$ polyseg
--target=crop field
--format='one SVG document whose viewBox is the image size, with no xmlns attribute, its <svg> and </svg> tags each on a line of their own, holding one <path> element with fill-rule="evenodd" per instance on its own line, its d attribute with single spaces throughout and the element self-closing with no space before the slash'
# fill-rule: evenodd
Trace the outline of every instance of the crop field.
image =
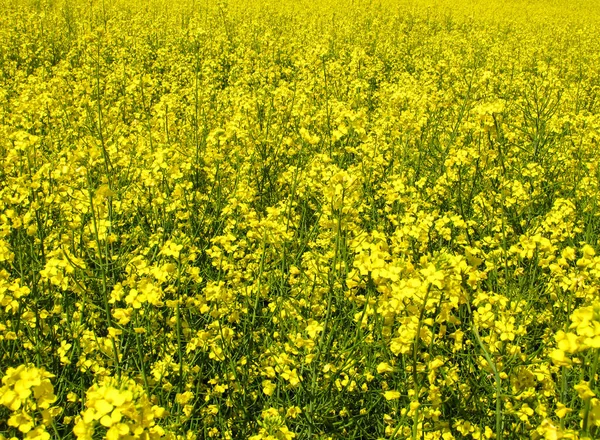
<svg viewBox="0 0 600 440">
<path fill-rule="evenodd" d="M 301 440 L 306 439 L 539 440 L 600 439 L 600 2 L 596 0 L 146 0 L 0 0 L 0 440 L 195 439 Z"/>
</svg>

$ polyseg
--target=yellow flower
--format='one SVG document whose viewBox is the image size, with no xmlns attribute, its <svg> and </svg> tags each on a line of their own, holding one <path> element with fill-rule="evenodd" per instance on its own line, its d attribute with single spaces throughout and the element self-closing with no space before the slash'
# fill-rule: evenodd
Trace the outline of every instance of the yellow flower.
<svg viewBox="0 0 600 440">
<path fill-rule="evenodd" d="M 380 374 L 391 372 L 393 372 L 395 371 L 394 367 L 393 367 L 386 362 L 382 362 L 378 364 L 377 368 L 377 372 Z"/>
<path fill-rule="evenodd" d="M 308 334 L 311 339 L 314 339 L 317 335 L 318 334 L 323 331 L 324 327 L 315 320 L 314 319 L 310 319 L 307 326 L 305 330 Z"/>
<path fill-rule="evenodd" d="M 299 407 L 295 406 L 291 406 L 286 412 L 286 417 L 288 417 L 294 419 L 299 415 L 303 412 L 302 411 Z"/>
<path fill-rule="evenodd" d="M 175 400 L 178 404 L 183 405 L 187 404 L 192 398 L 193 400 L 194 395 L 191 391 L 187 391 L 183 393 L 177 393 L 175 399 Z"/>
<path fill-rule="evenodd" d="M 571 359 L 566 356 L 564 351 L 559 349 L 554 349 L 550 354 L 550 358 L 552 359 L 553 363 L 559 366 L 567 366 L 572 364 L 572 363 Z"/>
<path fill-rule="evenodd" d="M 108 376 L 99 384 L 92 385 L 86 394 L 86 409 L 77 417 L 75 426 L 73 431 L 78 438 L 90 439 L 98 425 L 107 429 L 106 436 L 115 439 L 130 432 L 136 436 L 153 432 L 164 431 L 154 420 L 164 415 L 164 410 L 160 407 L 151 404 L 143 389 L 140 385 L 131 380 L 124 378 L 117 380 Z"/>
<path fill-rule="evenodd" d="M 267 395 L 267 396 L 271 396 L 276 388 L 275 384 L 269 380 L 263 380 L 262 385 L 263 393 Z"/>
<path fill-rule="evenodd" d="M 37 426 L 37 427 L 27 433 L 28 434 L 24 437 L 25 439 L 26 440 L 50 440 L 51 436 L 50 435 L 46 430 L 44 426 Z"/>
<path fill-rule="evenodd" d="M 22 401 L 17 393 L 7 387 L 3 387 L 0 391 L 1 391 L 0 396 L 0 403 L 5 406 L 9 408 L 11 411 L 15 411 L 19 409 L 21 405 Z"/>
<path fill-rule="evenodd" d="M 94 433 L 94 428 L 92 423 L 86 422 L 78 415 L 75 420 L 75 425 L 73 429 L 73 433 L 74 433 L 78 440 L 91 440 Z"/>
<path fill-rule="evenodd" d="M 558 401 L 557 405 L 557 409 L 555 411 L 556 415 L 561 419 L 565 417 L 568 413 L 572 412 L 573 410 L 567 407 L 562 403 Z"/>
<path fill-rule="evenodd" d="M 16 427 L 16 428 L 23 433 L 27 433 L 33 428 L 34 424 L 34 420 L 29 414 L 24 411 L 20 411 L 14 413 L 7 421 L 8 426 Z"/>
<path fill-rule="evenodd" d="M 297 386 L 301 381 L 301 377 L 298 376 L 298 373 L 296 368 L 295 368 L 291 370 L 287 366 L 286 369 L 281 373 L 281 377 L 288 381 L 292 387 Z"/>
<path fill-rule="evenodd" d="M 590 389 L 589 384 L 589 383 L 585 381 L 581 381 L 580 383 L 574 386 L 574 388 L 577 392 L 580 398 L 584 400 L 591 399 L 589 398 L 593 397 L 597 395 Z"/>
<path fill-rule="evenodd" d="M 0 403 L 13 411 L 17 411 L 21 407 L 29 407 L 30 404 L 35 403 L 35 407 L 41 410 L 45 410 L 49 409 L 51 404 L 55 402 L 57 398 L 54 394 L 53 386 L 49 379 L 55 376 L 42 368 L 38 368 L 34 366 L 21 365 L 15 368 L 8 368 L 2 380 L 3 385 L 0 389 Z M 14 415 L 13 424 L 17 419 L 22 421 L 24 417 L 30 417 L 28 413 L 22 412 Z M 23 429 L 30 430 L 33 426 L 33 421 L 30 427 L 28 423 L 23 424 Z M 48 416 L 55 411 L 46 413 Z"/>
<path fill-rule="evenodd" d="M 558 348 L 564 352 L 573 354 L 580 350 L 583 347 L 576 334 L 570 333 L 566 333 L 562 331 L 558 331 L 555 337 L 557 342 Z"/>
<path fill-rule="evenodd" d="M 533 408 L 532 410 L 525 402 L 517 411 L 516 413 L 520 420 L 527 422 L 530 419 L 528 418 L 534 414 Z"/>
<path fill-rule="evenodd" d="M 390 401 L 391 400 L 396 400 L 400 398 L 401 396 L 400 392 L 394 390 L 390 390 L 383 393 L 383 394 L 386 400 Z"/>
<path fill-rule="evenodd" d="M 129 434 L 130 430 L 129 426 L 124 423 L 118 423 L 110 427 L 110 428 L 106 433 L 106 440 L 117 440 L 121 439 Z"/>
</svg>

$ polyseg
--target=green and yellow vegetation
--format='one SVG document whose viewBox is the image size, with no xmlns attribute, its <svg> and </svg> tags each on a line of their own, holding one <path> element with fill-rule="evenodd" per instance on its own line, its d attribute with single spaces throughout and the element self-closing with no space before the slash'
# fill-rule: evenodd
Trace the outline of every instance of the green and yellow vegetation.
<svg viewBox="0 0 600 440">
<path fill-rule="evenodd" d="M 593 0 L 430 1 L 426 0 L 233 0 L 226 2 L 183 0 L 0 0 L 0 439 L 279 439 L 600 439 L 600 2 Z"/>
</svg>

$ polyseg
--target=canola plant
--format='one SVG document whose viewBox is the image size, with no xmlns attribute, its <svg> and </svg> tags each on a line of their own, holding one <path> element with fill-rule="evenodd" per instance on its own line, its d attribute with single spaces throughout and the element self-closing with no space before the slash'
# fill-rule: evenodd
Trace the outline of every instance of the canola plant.
<svg viewBox="0 0 600 440">
<path fill-rule="evenodd" d="M 600 2 L 577 0 L 380 0 L 197 0 L 0 0 L 0 439 L 250 439 L 254 440 L 327 439 L 591 439 L 600 437 L 600 203 Z"/>
</svg>

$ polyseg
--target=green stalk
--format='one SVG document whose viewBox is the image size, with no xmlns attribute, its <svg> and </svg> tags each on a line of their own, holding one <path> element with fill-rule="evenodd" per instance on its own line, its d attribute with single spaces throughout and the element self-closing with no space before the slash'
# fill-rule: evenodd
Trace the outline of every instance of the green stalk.
<svg viewBox="0 0 600 440">
<path fill-rule="evenodd" d="M 482 350 L 486 360 L 492 369 L 495 377 L 496 399 L 495 420 L 496 440 L 502 440 L 503 431 L 502 426 L 502 413 L 501 390 L 501 381 L 498 369 L 489 352 L 486 348 L 482 341 L 476 324 L 473 321 L 472 330 L 477 342 Z M 467 305 L 470 314 L 472 317 L 472 309 L 468 300 Z"/>
<path fill-rule="evenodd" d="M 102 254 L 97 222 L 92 192 L 92 184 L 91 177 L 88 170 L 87 178 L 88 176 L 88 191 L 90 207 L 92 215 L 92 220 L 94 232 L 95 240 L 96 241 L 99 263 L 102 273 L 102 295 L 105 313 L 108 327 L 112 327 L 112 321 L 108 296 L 107 276 L 106 271 L 108 266 L 107 255 L 104 255 L 104 262 Z M 115 340 L 111 337 L 112 344 L 115 358 L 115 366 L 117 374 L 120 378 L 120 373 L 119 358 Z"/>
<path fill-rule="evenodd" d="M 138 354 L 143 381 L 146 392 L 150 395 L 150 391 L 146 372 L 143 353 L 141 343 L 140 336 L 136 331 L 135 335 Z M 139 327 L 139 323 L 138 314 L 137 310 L 135 310 L 135 319 L 136 327 Z"/>
<path fill-rule="evenodd" d="M 419 337 L 425 311 L 426 305 L 431 289 L 431 283 L 428 286 L 420 313 L 417 329 L 415 337 L 415 341 L 413 345 L 413 367 L 412 369 L 413 381 L 416 389 L 418 384 L 417 373 L 417 360 L 418 346 L 420 341 L 420 337 Z M 415 389 L 417 393 L 417 400 L 419 390 Z"/>
<path fill-rule="evenodd" d="M 595 378 L 598 366 L 600 349 L 595 350 L 590 379 L 590 389 L 593 389 L 595 386 Z M 589 428 L 588 424 L 589 414 L 591 407 L 591 398 L 588 398 L 585 403 L 582 429 L 585 434 L 589 434 Z"/>
</svg>

